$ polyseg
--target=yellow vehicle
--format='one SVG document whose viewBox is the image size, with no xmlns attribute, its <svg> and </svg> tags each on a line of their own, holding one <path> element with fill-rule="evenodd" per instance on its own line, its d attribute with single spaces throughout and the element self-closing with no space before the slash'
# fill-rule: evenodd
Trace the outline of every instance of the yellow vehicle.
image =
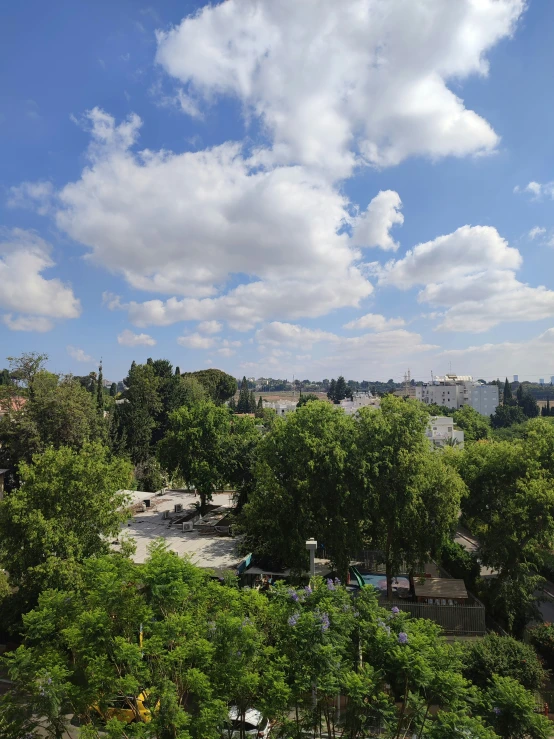
<svg viewBox="0 0 554 739">
<path fill-rule="evenodd" d="M 152 719 L 152 715 L 150 709 L 145 706 L 149 695 L 143 691 L 138 697 L 130 696 L 119 696 L 111 701 L 105 711 L 102 711 L 98 705 L 94 705 L 94 709 L 105 722 L 114 718 L 127 724 L 138 722 L 149 723 Z"/>
</svg>

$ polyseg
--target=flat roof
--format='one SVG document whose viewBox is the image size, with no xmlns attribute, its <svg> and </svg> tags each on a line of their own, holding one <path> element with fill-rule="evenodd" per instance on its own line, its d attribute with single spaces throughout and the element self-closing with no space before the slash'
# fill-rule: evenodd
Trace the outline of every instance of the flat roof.
<svg viewBox="0 0 554 739">
<path fill-rule="evenodd" d="M 414 590 L 416 597 L 432 597 L 464 599 L 468 598 L 467 591 L 463 580 L 459 579 L 441 578 L 427 578 L 423 580 L 414 579 Z"/>
<path fill-rule="evenodd" d="M 143 512 L 139 512 L 122 525 L 120 533 L 132 537 L 136 543 L 136 551 L 132 559 L 137 563 L 144 563 L 148 555 L 148 546 L 158 538 L 163 538 L 171 550 L 181 556 L 188 555 L 193 563 L 200 567 L 218 570 L 235 569 L 243 559 L 237 552 L 237 539 L 211 534 L 202 534 L 197 531 L 183 532 L 180 524 L 171 525 L 168 519 L 163 518 L 163 511 L 173 512 L 175 503 L 180 503 L 184 506 L 181 515 L 194 508 L 194 503 L 200 499 L 192 493 L 177 491 L 169 491 L 159 496 L 145 493 L 145 497 L 150 497 L 155 506 Z M 213 505 L 229 506 L 232 493 L 218 493 L 213 495 Z"/>
</svg>

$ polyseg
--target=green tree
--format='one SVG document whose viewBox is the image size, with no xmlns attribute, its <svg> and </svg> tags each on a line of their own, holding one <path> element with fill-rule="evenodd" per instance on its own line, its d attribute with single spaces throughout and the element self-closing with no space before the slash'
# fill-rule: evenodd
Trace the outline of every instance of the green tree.
<svg viewBox="0 0 554 739">
<path fill-rule="evenodd" d="M 538 416 L 540 412 L 538 404 L 534 397 L 528 392 L 523 391 L 523 386 L 520 384 L 517 394 L 517 402 L 519 407 L 527 418 L 534 418 Z"/>
<path fill-rule="evenodd" d="M 238 412 L 237 411 L 237 403 L 234 396 L 229 400 L 228 405 L 229 409 L 234 413 Z"/>
<path fill-rule="evenodd" d="M 299 408 L 308 403 L 309 402 L 315 401 L 319 400 L 318 396 L 313 393 L 303 394 L 301 393 L 299 400 L 296 407 Z"/>
<path fill-rule="evenodd" d="M 241 382 L 240 390 L 237 405 L 237 412 L 242 414 L 243 413 L 249 413 L 251 408 L 250 399 L 250 395 L 247 381 L 245 375 Z"/>
<path fill-rule="evenodd" d="M 313 402 L 299 408 L 286 419 L 276 419 L 273 428 L 261 440 L 258 454 L 257 483 L 243 514 L 243 524 L 245 532 L 244 547 L 258 555 L 268 557 L 277 565 L 289 566 L 299 573 L 307 569 L 306 539 L 313 537 L 325 543 L 326 553 L 343 577 L 346 573 L 350 557 L 360 545 L 359 513 L 361 502 L 356 496 L 358 490 L 356 477 L 355 436 L 356 425 L 354 420 L 330 404 Z"/>
<path fill-rule="evenodd" d="M 504 385 L 503 397 L 503 401 L 506 405 L 513 399 L 511 385 L 509 382 L 507 377 L 506 377 Z"/>
<path fill-rule="evenodd" d="M 449 534 L 456 522 L 464 486 L 457 472 L 445 463 L 443 456 L 433 452 L 425 435 L 428 416 L 418 403 L 388 395 L 383 398 L 379 411 L 362 408 L 358 414 L 358 467 L 361 477 L 361 485 L 365 488 L 363 516 L 367 535 L 375 548 L 382 551 L 386 569 L 388 598 L 392 598 L 392 578 L 399 573 L 404 562 L 412 572 L 424 566 L 429 557 L 439 552 L 442 542 Z"/>
<path fill-rule="evenodd" d="M 128 487 L 133 477 L 129 463 L 120 459 L 112 458 L 106 448 L 98 444 L 85 444 L 78 452 L 68 447 L 46 449 L 43 453 L 34 457 L 31 464 L 21 463 L 19 471 L 21 486 L 0 502 L 0 561 L 9 574 L 10 584 L 18 589 L 16 596 L 24 611 L 35 604 L 38 594 L 45 588 L 71 588 L 78 564 L 88 557 L 106 551 L 109 545 L 107 537 L 117 534 L 122 516 L 118 509 L 124 501 L 124 496 L 116 492 Z"/>
<path fill-rule="evenodd" d="M 117 394 L 117 384 L 114 382 L 113 382 L 110 387 L 110 397 L 114 398 Z"/>
<path fill-rule="evenodd" d="M 491 424 L 493 429 L 506 428 L 516 424 L 519 424 L 525 421 L 527 417 L 521 408 L 516 405 L 505 405 L 505 404 L 496 408 L 495 414 L 491 415 Z"/>
<path fill-rule="evenodd" d="M 210 397 L 216 404 L 220 405 L 224 403 L 236 393 L 237 389 L 237 383 L 235 378 L 218 369 L 210 368 L 211 369 L 202 370 L 191 373 L 185 373 L 185 376 L 191 376 L 198 380 L 204 387 Z"/>
<path fill-rule="evenodd" d="M 127 450 L 134 463 L 144 462 L 151 454 L 152 437 L 157 422 L 157 418 L 162 408 L 158 390 L 160 381 L 155 372 L 153 361 L 144 365 L 138 365 L 133 361 L 128 376 L 124 381 L 126 389 L 123 395 L 123 403 L 116 406 L 114 422 L 115 431 L 113 436 L 119 443 L 123 438 Z"/>
<path fill-rule="evenodd" d="M 489 707 L 489 720 L 497 734 L 504 739 L 548 739 L 552 736 L 551 725 L 547 718 L 536 713 L 534 696 L 529 692 L 516 680 L 511 677 L 494 675 L 490 686 L 486 692 L 486 697 Z"/>
<path fill-rule="evenodd" d="M 336 381 L 333 402 L 337 404 L 351 394 L 351 392 L 348 388 L 346 384 L 344 376 L 339 376 Z"/>
<path fill-rule="evenodd" d="M 250 391 L 249 398 L 249 412 L 251 413 L 255 413 L 257 408 L 254 393 L 253 391 Z"/>
<path fill-rule="evenodd" d="M 336 385 L 336 381 L 335 379 L 331 379 L 327 393 L 327 394 L 328 399 L 335 403 Z"/>
<path fill-rule="evenodd" d="M 211 500 L 213 492 L 228 483 L 232 459 L 232 415 L 227 407 L 217 405 L 209 401 L 189 407 L 185 406 L 172 413 L 169 419 L 169 430 L 158 446 L 158 455 L 161 465 L 171 473 L 180 473 L 187 483 L 197 488 L 201 501 L 201 508 L 205 512 L 207 502 Z"/>
<path fill-rule="evenodd" d="M 0 386 L 4 385 L 5 386 L 11 385 L 12 384 L 12 380 L 10 375 L 10 371 L 8 369 L 4 368 L 4 369 L 0 370 Z"/>
<path fill-rule="evenodd" d="M 554 496 L 552 455 L 554 455 L 554 432 L 546 422 L 537 419 L 529 422 L 526 439 L 510 442 L 492 442 L 470 445 L 459 460 L 459 469 L 468 489 L 468 495 L 462 502 L 462 513 L 470 528 L 480 541 L 479 554 L 482 564 L 499 572 L 498 576 L 487 581 L 487 589 L 493 614 L 502 620 L 513 633 L 520 633 L 526 622 L 537 615 L 535 592 L 542 580 L 537 574 L 543 558 L 543 551 L 549 547 L 554 535 Z"/>
<path fill-rule="evenodd" d="M 261 418 L 263 418 L 263 414 L 264 408 L 262 396 L 260 395 L 258 399 L 258 402 L 256 408 L 256 417 Z"/>
<path fill-rule="evenodd" d="M 527 690 L 538 691 L 543 687 L 547 679 L 547 675 L 533 647 L 510 637 L 502 637 L 492 633 L 475 642 L 468 644 L 465 648 L 463 663 L 463 673 L 466 678 L 479 687 L 485 689 L 494 675 L 500 675 L 518 680 Z"/>
<path fill-rule="evenodd" d="M 11 378 L 24 387 L 28 392 L 29 397 L 33 397 L 33 390 L 34 380 L 36 376 L 44 367 L 48 360 L 48 355 L 34 352 L 24 353 L 18 357 L 7 357 L 10 368 L 10 374 Z"/>
<path fill-rule="evenodd" d="M 194 376 L 182 376 L 180 379 L 180 390 L 182 402 L 181 405 L 185 405 L 189 406 L 199 404 L 207 400 L 208 398 L 208 394 L 203 385 Z"/>
<path fill-rule="evenodd" d="M 489 418 L 482 415 L 469 405 L 466 405 L 453 413 L 453 417 L 454 423 L 464 431 L 464 441 L 477 441 L 486 439 L 490 436 L 491 427 Z"/>
</svg>

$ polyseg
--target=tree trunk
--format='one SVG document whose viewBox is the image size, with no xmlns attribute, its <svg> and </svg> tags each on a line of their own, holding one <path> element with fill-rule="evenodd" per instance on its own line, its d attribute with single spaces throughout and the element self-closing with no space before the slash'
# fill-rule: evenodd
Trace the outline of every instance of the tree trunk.
<svg viewBox="0 0 554 739">
<path fill-rule="evenodd" d="M 390 600 L 392 599 L 392 578 L 393 574 L 392 569 L 392 564 L 390 556 L 390 552 L 392 544 L 392 527 L 389 526 L 387 534 L 386 550 L 385 554 L 386 562 L 386 570 L 387 592 L 387 599 Z"/>
</svg>

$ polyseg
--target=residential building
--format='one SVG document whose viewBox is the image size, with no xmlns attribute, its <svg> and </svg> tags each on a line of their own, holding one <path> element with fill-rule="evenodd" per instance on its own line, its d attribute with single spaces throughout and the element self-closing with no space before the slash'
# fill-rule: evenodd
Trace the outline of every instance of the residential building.
<svg viewBox="0 0 554 739">
<path fill-rule="evenodd" d="M 464 441 L 464 434 L 463 430 L 456 428 L 452 417 L 440 416 L 431 416 L 426 432 L 427 439 L 428 437 L 435 447 L 443 447 L 449 445 L 456 446 L 463 449 Z"/>
<path fill-rule="evenodd" d="M 513 375 L 513 382 L 519 382 L 519 376 L 517 375 Z"/>
<path fill-rule="evenodd" d="M 378 408 L 380 404 L 379 398 L 375 398 L 370 392 L 365 393 L 355 393 L 351 399 L 348 398 L 341 401 L 339 405 L 347 415 L 354 415 L 361 407 L 369 407 Z"/>
<path fill-rule="evenodd" d="M 27 401 L 26 397 L 18 396 L 13 396 L 0 401 L 0 419 L 8 413 L 8 411 L 12 411 L 12 412 L 21 410 Z"/>
<path fill-rule="evenodd" d="M 263 407 L 266 408 L 273 409 L 278 416 L 283 416 L 287 414 L 296 410 L 297 400 L 293 401 L 287 400 L 281 400 L 269 402 L 264 399 L 263 402 Z"/>
<path fill-rule="evenodd" d="M 432 382 L 416 386 L 415 398 L 427 404 L 436 404 L 457 410 L 465 405 L 469 405 L 483 415 L 493 414 L 499 403 L 498 385 L 489 385 L 476 381 L 469 375 L 461 375 L 449 374 L 442 377 L 434 377 Z"/>
</svg>

